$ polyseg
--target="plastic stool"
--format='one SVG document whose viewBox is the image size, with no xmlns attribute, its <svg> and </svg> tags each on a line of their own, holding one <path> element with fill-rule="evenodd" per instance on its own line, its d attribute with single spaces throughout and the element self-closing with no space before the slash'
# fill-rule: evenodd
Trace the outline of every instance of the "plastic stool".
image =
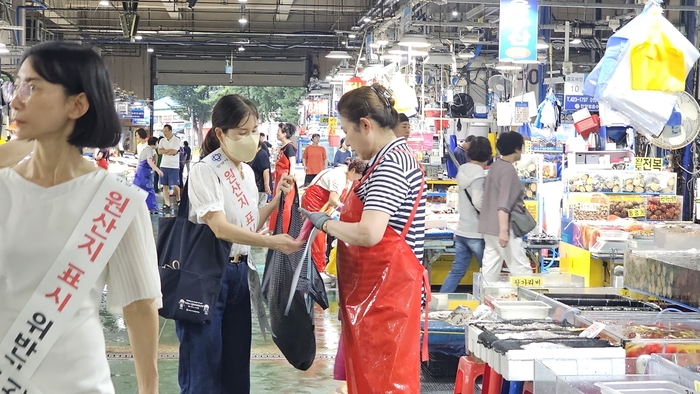
<svg viewBox="0 0 700 394">
<path fill-rule="evenodd" d="M 460 357 L 455 385 L 454 394 L 474 394 L 474 389 L 476 381 L 479 377 L 484 375 L 484 371 L 486 365 L 475 360 L 469 356 Z"/>
<path fill-rule="evenodd" d="M 503 381 L 502 377 L 497 373 L 487 364 L 485 366 L 483 381 L 482 394 L 500 394 Z"/>
</svg>

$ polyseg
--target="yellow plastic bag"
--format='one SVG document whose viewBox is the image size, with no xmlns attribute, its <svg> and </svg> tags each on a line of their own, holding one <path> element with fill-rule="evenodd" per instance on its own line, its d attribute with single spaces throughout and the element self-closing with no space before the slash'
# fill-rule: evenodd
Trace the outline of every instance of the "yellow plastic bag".
<svg viewBox="0 0 700 394">
<path fill-rule="evenodd" d="M 337 247 L 331 250 L 329 258 L 329 262 L 327 265 L 325 270 L 327 274 L 333 276 L 337 276 L 337 267 L 336 263 Z"/>
<path fill-rule="evenodd" d="M 632 90 L 647 90 L 669 92 L 681 92 L 685 90 L 685 79 L 688 73 L 685 64 L 683 51 L 675 46 L 662 30 L 657 21 L 650 29 L 646 39 L 641 43 L 632 47 L 630 51 Z"/>
</svg>

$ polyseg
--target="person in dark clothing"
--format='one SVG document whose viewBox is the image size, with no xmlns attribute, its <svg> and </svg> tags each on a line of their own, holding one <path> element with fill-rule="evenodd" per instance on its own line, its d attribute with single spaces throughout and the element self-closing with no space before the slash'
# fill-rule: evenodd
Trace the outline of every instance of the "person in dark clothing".
<svg viewBox="0 0 700 394">
<path fill-rule="evenodd" d="M 457 147 L 454 151 L 455 158 L 456 158 L 460 166 L 466 164 L 469 160 L 467 156 L 467 151 L 469 148 L 471 142 L 476 136 L 470 135 L 460 144 Z"/>
<path fill-rule="evenodd" d="M 347 160 L 351 158 L 352 152 L 348 148 L 345 142 L 345 137 L 341 141 L 340 148 L 336 151 L 334 159 L 333 166 L 336 167 L 340 165 L 345 165 Z"/>
<path fill-rule="evenodd" d="M 183 177 L 184 169 L 186 166 L 188 170 L 188 176 L 189 172 L 191 160 L 191 149 L 188 142 L 184 140 L 183 145 L 180 149 L 179 158 L 180 159 L 179 164 L 179 173 L 180 185 L 184 185 Z"/>
<path fill-rule="evenodd" d="M 266 136 L 264 133 L 260 133 L 259 141 L 262 143 L 261 149 L 265 150 L 268 154 L 269 157 L 269 150 L 272 146 L 272 145 L 268 140 L 267 142 Z"/>
<path fill-rule="evenodd" d="M 255 175 L 255 179 L 258 190 L 258 206 L 261 208 L 265 206 L 269 197 L 272 193 L 270 185 L 270 173 L 271 165 L 269 156 L 269 152 L 265 149 L 265 145 L 264 141 L 259 141 L 257 153 L 253 161 L 249 163 Z"/>
</svg>

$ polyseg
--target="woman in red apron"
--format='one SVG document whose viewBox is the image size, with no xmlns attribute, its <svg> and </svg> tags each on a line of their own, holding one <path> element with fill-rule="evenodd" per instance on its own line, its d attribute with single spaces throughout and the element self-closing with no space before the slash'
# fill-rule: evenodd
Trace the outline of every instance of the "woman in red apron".
<svg viewBox="0 0 700 394">
<path fill-rule="evenodd" d="M 326 170 L 315 177 L 310 186 L 306 188 L 301 199 L 301 207 L 311 212 L 320 212 L 325 211 L 328 207 L 335 208 L 342 206 L 341 201 L 341 197 L 348 184 L 360 179 L 366 167 L 366 163 L 361 160 L 357 159 L 348 166 L 341 166 Z M 327 238 L 325 233 L 319 232 L 312 242 L 311 249 L 311 253 L 313 261 L 319 272 L 324 272 L 326 265 L 326 254 Z"/>
<path fill-rule="evenodd" d="M 341 210 L 340 221 L 332 221 L 327 214 L 303 212 L 319 229 L 339 239 L 337 258 L 339 297 L 346 362 L 348 394 L 400 393 L 420 394 L 420 331 L 422 288 L 426 284 L 427 272 L 422 265 L 425 207 L 423 193 L 424 181 L 421 167 L 411 152 L 404 139 L 396 139 L 392 131 L 398 119 L 391 93 L 380 85 L 355 89 L 345 94 L 338 103 L 341 123 L 347 135 L 346 140 L 361 159 L 370 159 L 369 167 Z M 427 342 L 423 341 L 423 349 L 427 351 Z"/>
<path fill-rule="evenodd" d="M 109 149 L 99 149 L 99 148 L 95 150 L 95 160 L 97 164 L 97 166 L 103 169 L 108 170 L 109 165 L 108 161 L 109 155 Z"/>
<path fill-rule="evenodd" d="M 290 123 L 280 123 L 277 134 L 277 138 L 281 141 L 282 145 L 280 149 L 275 167 L 274 176 L 274 188 L 273 195 L 276 195 L 277 189 L 283 176 L 287 174 L 294 176 L 294 167 L 296 163 L 296 158 L 297 150 L 290 139 L 296 132 L 296 127 Z M 287 233 L 289 228 L 291 213 L 291 207 L 294 200 L 295 189 L 292 187 L 292 191 L 286 195 L 285 200 L 283 218 L 283 232 Z M 278 208 L 274 210 L 270 218 L 270 231 L 274 232 L 276 224 Z"/>
</svg>

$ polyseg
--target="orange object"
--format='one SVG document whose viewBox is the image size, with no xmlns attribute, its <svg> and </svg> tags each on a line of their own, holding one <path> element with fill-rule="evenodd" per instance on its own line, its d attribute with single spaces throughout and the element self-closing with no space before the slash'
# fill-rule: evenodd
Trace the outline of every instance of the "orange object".
<svg viewBox="0 0 700 394">
<path fill-rule="evenodd" d="M 455 385 L 454 394 L 474 394 L 476 382 L 478 378 L 484 375 L 485 367 L 486 365 L 475 360 L 470 356 L 462 356 L 459 361 L 457 375 Z"/>
<path fill-rule="evenodd" d="M 276 195 L 277 190 L 283 176 L 291 172 L 292 164 L 289 159 L 284 153 L 286 146 L 294 144 L 290 143 L 281 148 L 278 157 L 274 174 L 274 195 Z M 295 188 L 293 188 L 285 197 L 283 217 L 283 226 L 282 230 L 284 234 L 288 233 L 292 211 L 292 205 L 294 200 Z M 275 208 L 270 217 L 270 231 L 274 233 L 277 219 L 278 208 Z"/>
<path fill-rule="evenodd" d="M 420 355 L 421 288 L 424 284 L 428 292 L 427 272 L 405 241 L 405 237 L 419 207 L 423 190 L 421 189 L 406 227 L 401 235 L 388 225 L 381 241 L 373 247 L 361 247 L 339 242 L 337 257 L 339 300 L 341 310 L 342 332 L 345 347 L 348 394 L 382 394 L 387 393 L 420 394 Z M 357 188 L 354 193 L 350 193 L 340 220 L 349 224 L 361 221 L 364 205 L 357 195 Z M 364 182 L 375 168 L 376 163 L 361 180 L 360 185 Z M 427 356 L 427 340 L 423 339 L 423 357 Z"/>
<path fill-rule="evenodd" d="M 324 169 L 327 161 L 327 154 L 326 150 L 323 146 L 309 145 L 304 149 L 302 158 L 306 160 L 306 169 L 307 174 L 317 174 L 321 173 Z"/>
</svg>

